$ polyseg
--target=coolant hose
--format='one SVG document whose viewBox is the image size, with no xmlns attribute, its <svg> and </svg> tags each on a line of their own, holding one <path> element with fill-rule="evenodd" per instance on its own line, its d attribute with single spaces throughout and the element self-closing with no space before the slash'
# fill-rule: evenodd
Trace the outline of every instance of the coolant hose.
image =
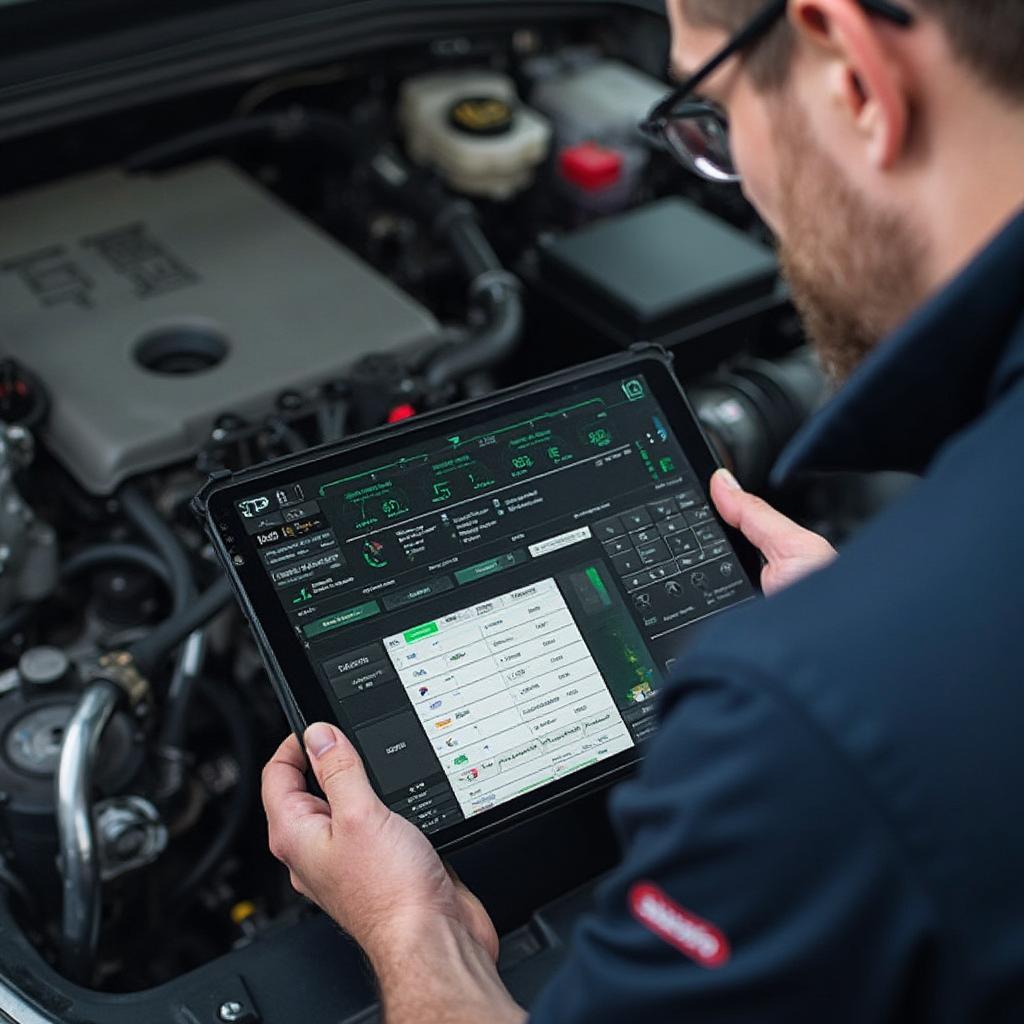
<svg viewBox="0 0 1024 1024">
<path fill-rule="evenodd" d="M 196 588 L 192 571 L 187 554 L 173 531 L 143 494 L 133 484 L 125 484 L 120 491 L 120 498 L 125 514 L 136 528 L 149 542 L 163 560 L 170 574 L 173 604 L 172 614 L 182 613 L 195 597 Z"/>
<path fill-rule="evenodd" d="M 438 389 L 451 382 L 498 364 L 515 350 L 523 331 L 524 315 L 518 279 L 505 270 L 479 223 L 473 206 L 463 200 L 439 200 L 433 224 L 434 233 L 448 244 L 469 279 L 470 301 L 485 312 L 485 325 L 473 331 L 458 345 L 445 347 L 429 360 L 423 372 L 424 382 L 429 389 Z"/>
<path fill-rule="evenodd" d="M 60 570 L 62 578 L 69 579 L 80 574 L 102 566 L 113 564 L 131 564 L 147 571 L 160 580 L 171 590 L 174 585 L 169 568 L 164 560 L 154 552 L 140 545 L 116 543 L 95 544 L 80 551 L 63 563 Z"/>
<path fill-rule="evenodd" d="M 62 879 L 61 966 L 67 977 L 81 984 L 88 984 L 93 970 L 100 926 L 101 888 L 99 856 L 92 818 L 92 791 L 94 770 L 100 739 L 122 695 L 122 691 L 110 682 L 96 681 L 85 690 L 65 730 L 56 777 L 57 821 Z"/>
<path fill-rule="evenodd" d="M 521 299 L 515 287 L 502 286 L 486 291 L 489 316 L 485 325 L 460 344 L 440 351 L 427 365 L 422 375 L 428 388 L 436 389 L 452 381 L 497 364 L 514 350 L 522 334 L 524 317 Z"/>
<path fill-rule="evenodd" d="M 182 747 L 188 723 L 188 713 L 204 662 L 206 650 L 206 638 L 204 630 L 200 628 L 193 631 L 185 639 L 180 656 L 177 660 L 167 692 L 165 714 L 159 737 L 159 747 L 165 751 L 177 751 Z"/>
<path fill-rule="evenodd" d="M 200 157 L 211 151 L 233 143 L 278 136 L 281 132 L 283 122 L 282 115 L 276 114 L 240 117 L 221 122 L 181 135 L 138 152 L 127 159 L 125 163 L 126 170 L 131 173 L 160 170 L 169 166 Z"/>
<path fill-rule="evenodd" d="M 120 496 L 126 514 L 133 524 L 149 541 L 159 553 L 167 567 L 173 596 L 172 616 L 145 638 L 155 637 L 154 648 L 165 642 L 165 636 L 175 637 L 178 621 L 187 621 L 197 592 L 188 554 L 170 527 L 141 492 L 130 483 L 122 488 Z M 181 639 L 190 638 L 176 667 L 167 695 L 164 726 L 161 732 L 160 746 L 171 750 L 179 748 L 183 741 L 196 678 L 202 666 L 205 644 L 203 634 L 189 630 Z M 151 668 L 142 669 L 148 674 L 158 667 L 163 655 L 157 654 Z M 178 641 L 173 639 L 165 654 L 177 646 Z M 205 625 L 205 618 L 198 625 Z"/>
<path fill-rule="evenodd" d="M 268 139 L 286 143 L 305 137 L 313 138 L 346 156 L 354 156 L 358 146 L 356 137 L 343 119 L 334 113 L 293 106 L 284 111 L 237 117 L 185 133 L 136 153 L 126 160 L 124 166 L 129 173 L 156 171 L 194 159 L 232 144 Z"/>
<path fill-rule="evenodd" d="M 187 638 L 194 631 L 205 625 L 227 605 L 231 597 L 230 585 L 226 577 L 221 576 L 182 612 L 167 619 L 144 637 L 132 644 L 129 650 L 140 672 L 145 676 L 150 676 L 159 669 L 165 657 Z"/>
<path fill-rule="evenodd" d="M 171 575 L 165 563 L 158 555 L 146 548 L 136 544 L 102 543 L 84 549 L 66 561 L 60 568 L 61 579 L 67 580 L 95 568 L 110 564 L 131 564 L 142 568 L 157 577 L 170 589 L 172 585 Z M 39 609 L 42 602 L 27 602 L 17 607 L 0 618 L 0 643 L 6 642 L 13 634 L 27 625 Z"/>
<path fill-rule="evenodd" d="M 488 272 L 502 270 L 502 264 L 479 224 L 474 206 L 463 200 L 451 200 L 438 195 L 438 206 L 432 219 L 432 230 L 437 237 L 447 243 L 460 263 L 467 278 L 471 281 Z"/>
</svg>

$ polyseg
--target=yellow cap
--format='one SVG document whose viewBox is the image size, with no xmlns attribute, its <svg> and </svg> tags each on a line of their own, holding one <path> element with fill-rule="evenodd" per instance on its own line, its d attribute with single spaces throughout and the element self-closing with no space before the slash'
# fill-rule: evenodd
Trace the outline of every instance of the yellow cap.
<svg viewBox="0 0 1024 1024">
<path fill-rule="evenodd" d="M 458 129 L 470 135 L 489 136 L 505 134 L 513 127 L 515 120 L 515 109 L 508 101 L 497 97 L 469 96 L 457 100 L 450 109 L 449 116 L 451 124 Z"/>
<path fill-rule="evenodd" d="M 248 900 L 238 901 L 231 909 L 230 914 L 232 920 L 236 925 L 240 925 L 257 911 L 255 904 Z"/>
</svg>

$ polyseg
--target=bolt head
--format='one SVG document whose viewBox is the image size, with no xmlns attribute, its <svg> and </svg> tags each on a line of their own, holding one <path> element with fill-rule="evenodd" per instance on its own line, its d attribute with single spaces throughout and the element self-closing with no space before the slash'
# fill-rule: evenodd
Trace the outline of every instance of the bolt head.
<svg viewBox="0 0 1024 1024">
<path fill-rule="evenodd" d="M 243 1005 L 236 1001 L 225 1001 L 220 1007 L 218 1011 L 218 1015 L 220 1019 L 228 1024 L 241 1020 L 245 1011 Z"/>
<path fill-rule="evenodd" d="M 145 833 L 136 827 L 127 827 L 114 839 L 113 846 L 116 853 L 119 857 L 126 859 L 138 853 L 144 845 L 146 837 Z"/>
</svg>

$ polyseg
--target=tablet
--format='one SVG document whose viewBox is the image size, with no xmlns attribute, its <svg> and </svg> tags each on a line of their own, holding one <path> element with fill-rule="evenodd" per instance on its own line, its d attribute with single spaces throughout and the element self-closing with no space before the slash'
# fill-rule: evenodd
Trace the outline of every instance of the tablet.
<svg viewBox="0 0 1024 1024">
<path fill-rule="evenodd" d="M 697 624 L 755 596 L 760 556 L 717 518 L 706 493 L 716 462 L 662 350 L 652 349 L 600 362 L 208 483 L 195 503 L 255 635 L 275 690 L 297 734 L 316 719 L 336 722 L 363 756 L 370 779 L 386 805 L 418 826 L 439 849 L 449 849 L 612 780 L 634 766 L 656 728 L 655 699 Z"/>
</svg>

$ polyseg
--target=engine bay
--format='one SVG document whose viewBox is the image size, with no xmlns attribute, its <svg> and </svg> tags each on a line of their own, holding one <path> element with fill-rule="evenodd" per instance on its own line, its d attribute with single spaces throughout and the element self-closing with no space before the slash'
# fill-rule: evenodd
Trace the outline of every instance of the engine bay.
<svg viewBox="0 0 1024 1024">
<path fill-rule="evenodd" d="M 827 384 L 800 333 L 765 230 L 738 192 L 691 180 L 643 139 L 635 125 L 665 90 L 668 33 L 663 17 L 637 8 L 599 4 L 571 19 L 535 18 L 439 25 L 425 42 L 364 48 L 343 58 L 262 74 L 258 62 L 231 81 L 26 134 L 0 182 L 0 562 L 0 971 L 9 987 L 0 1005 L 16 1021 L 257 1021 L 373 1019 L 375 994 L 358 951 L 296 893 L 268 851 L 258 799 L 259 768 L 287 730 L 248 632 L 188 507 L 192 496 L 217 469 L 241 469 L 643 343 L 664 345 L 717 452 L 751 489 L 763 485 L 776 454 L 825 397 Z M 598 796 L 458 852 L 454 867 L 482 897 L 504 938 L 502 967 L 526 1002 L 555 964 L 591 882 L 615 862 L 616 846 Z M 836 540 L 894 493 L 892 481 L 845 481 L 839 518 L 819 519 L 820 487 L 783 497 L 790 511 Z"/>
</svg>

